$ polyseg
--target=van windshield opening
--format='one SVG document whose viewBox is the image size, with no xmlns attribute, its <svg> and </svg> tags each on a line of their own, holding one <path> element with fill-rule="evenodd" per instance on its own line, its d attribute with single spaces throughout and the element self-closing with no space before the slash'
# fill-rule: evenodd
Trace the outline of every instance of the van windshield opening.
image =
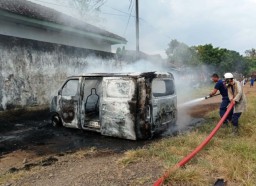
<svg viewBox="0 0 256 186">
<path fill-rule="evenodd" d="M 72 79 L 68 81 L 67 81 L 63 88 L 62 89 L 62 96 L 75 96 L 77 92 L 79 83 L 79 80 L 77 79 Z"/>
</svg>

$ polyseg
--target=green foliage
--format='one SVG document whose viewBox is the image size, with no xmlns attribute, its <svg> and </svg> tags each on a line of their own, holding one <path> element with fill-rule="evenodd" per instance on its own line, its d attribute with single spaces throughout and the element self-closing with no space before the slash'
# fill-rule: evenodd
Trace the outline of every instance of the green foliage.
<svg viewBox="0 0 256 186">
<path fill-rule="evenodd" d="M 246 49 L 245 53 L 248 58 L 255 59 L 256 57 L 256 49 L 252 48 L 253 49 L 247 50 Z"/>
<path fill-rule="evenodd" d="M 198 55 L 200 59 L 205 64 L 207 64 L 211 65 L 221 74 L 228 71 L 232 72 L 236 72 L 244 74 L 248 74 L 249 72 L 249 65 L 247 60 L 241 55 L 238 52 L 226 49 L 220 48 L 214 48 L 211 44 L 207 44 L 205 45 L 201 45 L 197 47 L 198 53 Z"/>
<path fill-rule="evenodd" d="M 251 59 L 247 61 L 249 64 L 250 69 L 249 70 L 251 75 L 252 72 L 256 72 L 256 59 Z"/>
<path fill-rule="evenodd" d="M 245 52 L 246 56 L 246 60 L 248 64 L 249 68 L 250 75 L 251 73 L 256 71 L 256 49 L 252 48 L 251 50 L 246 50 Z"/>
<path fill-rule="evenodd" d="M 196 48 L 198 52 L 199 59 L 205 64 L 210 64 L 216 66 L 217 66 L 222 59 L 223 57 L 223 55 L 226 51 L 226 49 L 224 49 L 214 48 L 211 44 L 208 44 L 204 45 L 200 45 L 196 47 Z"/>
<path fill-rule="evenodd" d="M 167 50 L 166 48 L 166 53 L 168 57 L 169 62 L 181 66 L 185 65 L 190 66 L 197 66 L 203 64 L 213 68 L 217 73 L 222 74 L 228 71 L 240 73 L 246 75 L 250 74 L 251 71 L 256 69 L 256 50 L 254 49 L 246 51 L 247 57 L 241 56 L 238 52 L 230 50 L 223 48 L 215 47 L 214 48 L 212 44 L 208 44 L 202 45 L 189 47 L 189 46 L 176 40 L 172 40 L 169 44 Z"/>
<path fill-rule="evenodd" d="M 198 59 L 195 48 L 194 47 L 190 47 L 184 43 L 178 42 L 177 40 L 173 40 L 169 43 L 169 47 L 166 49 L 166 53 L 170 62 L 170 63 L 174 64 L 185 65 L 193 65 L 200 64 L 200 62 Z"/>
</svg>

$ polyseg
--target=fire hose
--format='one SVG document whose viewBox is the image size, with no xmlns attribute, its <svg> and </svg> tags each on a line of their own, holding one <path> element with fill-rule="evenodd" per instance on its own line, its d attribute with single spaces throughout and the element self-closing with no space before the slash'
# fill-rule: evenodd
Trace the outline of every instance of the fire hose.
<svg viewBox="0 0 256 186">
<path fill-rule="evenodd" d="M 226 119 L 231 110 L 234 106 L 235 103 L 233 102 L 231 102 L 228 107 L 225 113 L 216 126 L 205 140 L 193 151 L 188 155 L 185 157 L 173 167 L 167 170 L 162 177 L 161 177 L 155 182 L 153 186 L 161 186 L 164 182 L 170 175 L 173 172 L 179 168 L 183 166 L 189 161 L 200 151 L 204 148 L 213 137 L 219 129 L 223 123 Z"/>
<path fill-rule="evenodd" d="M 210 96 L 211 95 L 205 96 L 205 100 L 206 99 L 220 95 L 220 93 L 217 94 Z"/>
</svg>

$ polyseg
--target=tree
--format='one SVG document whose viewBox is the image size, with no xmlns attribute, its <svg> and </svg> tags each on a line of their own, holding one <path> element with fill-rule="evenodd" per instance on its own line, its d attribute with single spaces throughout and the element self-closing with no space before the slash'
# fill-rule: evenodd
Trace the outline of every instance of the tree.
<svg viewBox="0 0 256 186">
<path fill-rule="evenodd" d="M 190 47 L 184 43 L 180 42 L 175 39 L 176 40 L 172 40 L 168 45 L 168 48 L 166 49 L 166 53 L 170 62 L 170 63 L 175 64 L 180 66 L 187 65 L 192 66 L 197 64 L 200 63 L 200 62 L 197 57 L 197 53 L 194 47 Z"/>
<path fill-rule="evenodd" d="M 253 49 L 247 50 L 245 51 L 246 57 L 252 58 L 250 59 L 256 58 L 256 49 L 252 48 Z"/>
<path fill-rule="evenodd" d="M 222 60 L 224 55 L 227 50 L 227 49 L 214 48 L 212 45 L 213 44 L 207 44 L 205 45 L 200 45 L 196 47 L 198 52 L 199 58 L 202 62 L 202 63 L 212 65 L 216 67 L 217 67 Z"/>
<path fill-rule="evenodd" d="M 205 45 L 201 45 L 197 46 L 198 53 L 199 59 L 203 62 L 201 63 L 209 65 L 212 67 L 220 74 L 222 74 L 228 71 L 232 72 L 236 72 L 244 74 L 247 74 L 249 71 L 249 64 L 245 58 L 237 52 L 223 48 L 216 47 L 215 49 L 212 45 L 213 44 L 207 44 Z"/>
<path fill-rule="evenodd" d="M 105 0 L 68 0 L 68 4 L 76 10 L 77 10 L 79 14 L 82 18 L 86 18 L 91 19 L 92 17 L 94 18 L 93 20 L 99 21 L 99 15 L 101 6 L 107 1 Z"/>
<path fill-rule="evenodd" d="M 170 40 L 172 41 L 167 45 L 170 46 L 166 49 L 166 53 L 168 57 L 171 57 L 175 51 L 179 46 L 180 45 L 182 44 L 175 39 L 174 40 Z"/>
<path fill-rule="evenodd" d="M 247 62 L 249 67 L 249 72 L 250 74 L 256 71 L 256 49 L 252 48 L 253 49 L 247 50 L 245 51 L 246 59 Z"/>
<path fill-rule="evenodd" d="M 220 64 L 219 69 L 223 71 L 223 70 L 227 71 L 236 72 L 246 75 L 249 73 L 249 64 L 247 60 L 241 55 L 237 52 L 235 51 L 227 50 L 225 54 L 224 53 L 224 57 Z"/>
<path fill-rule="evenodd" d="M 166 53 L 170 62 L 175 64 L 199 67 L 202 65 L 205 65 L 212 70 L 220 74 L 224 74 L 226 72 L 236 72 L 245 75 L 249 75 L 251 72 L 256 71 L 256 49 L 246 50 L 246 57 L 242 56 L 238 52 L 230 50 L 223 48 L 215 47 L 214 48 L 212 44 L 208 44 L 190 47 L 184 43 L 182 43 L 176 40 L 171 40 L 166 51 Z"/>
<path fill-rule="evenodd" d="M 118 60 L 122 60 L 125 56 L 126 53 L 125 48 L 123 45 L 122 50 L 119 46 L 116 50 L 116 56 Z"/>
</svg>

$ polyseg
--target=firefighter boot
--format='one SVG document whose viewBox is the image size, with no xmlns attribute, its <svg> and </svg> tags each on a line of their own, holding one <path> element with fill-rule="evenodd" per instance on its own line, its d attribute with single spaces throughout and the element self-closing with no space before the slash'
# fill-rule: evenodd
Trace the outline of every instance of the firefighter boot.
<svg viewBox="0 0 256 186">
<path fill-rule="evenodd" d="M 221 127 L 224 128 L 228 128 L 229 126 L 229 125 L 228 121 L 225 121 Z"/>
<path fill-rule="evenodd" d="M 238 136 L 239 134 L 239 130 L 238 126 L 233 126 L 232 130 L 232 134 L 235 136 Z"/>
</svg>

